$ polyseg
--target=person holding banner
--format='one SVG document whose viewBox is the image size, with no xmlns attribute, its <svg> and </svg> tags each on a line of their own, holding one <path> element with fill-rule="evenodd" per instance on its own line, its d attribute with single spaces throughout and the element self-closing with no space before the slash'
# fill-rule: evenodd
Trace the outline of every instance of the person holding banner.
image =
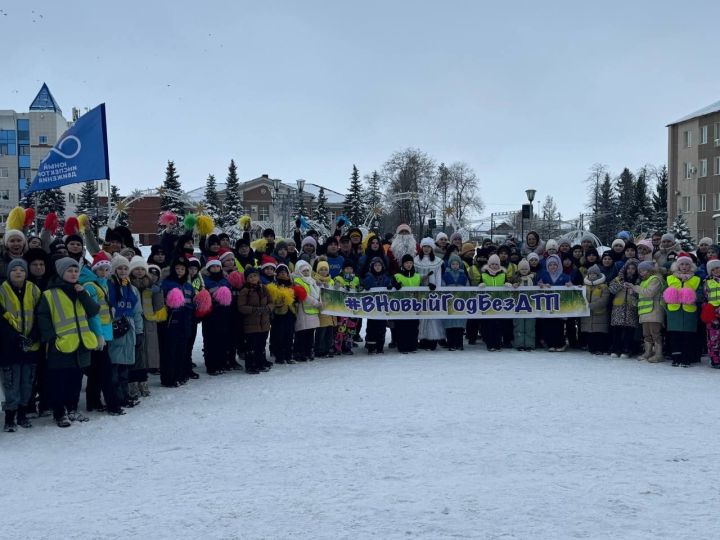
<svg viewBox="0 0 720 540">
<path fill-rule="evenodd" d="M 442 281 L 444 287 L 463 287 L 468 285 L 468 277 L 464 270 L 462 260 L 457 254 L 453 253 L 448 260 L 448 269 L 444 272 Z M 466 323 L 465 319 L 447 319 L 442 321 L 446 334 L 447 346 L 450 351 L 460 350 L 464 350 L 463 341 L 463 333 Z"/>
<path fill-rule="evenodd" d="M 421 242 L 421 253 L 415 257 L 414 261 L 416 270 L 421 279 L 421 286 L 426 286 L 432 291 L 442 284 L 442 270 L 443 260 L 435 256 L 434 250 L 435 246 L 434 241 L 430 238 L 424 238 Z M 426 350 L 435 350 L 437 346 L 437 342 L 445 338 L 445 334 L 442 321 L 439 319 L 421 319 L 419 326 L 419 332 L 420 348 Z"/>
<path fill-rule="evenodd" d="M 320 326 L 319 315 L 322 305 L 320 299 L 320 289 L 311 275 L 311 265 L 302 258 L 296 264 L 294 277 L 295 289 L 298 299 L 298 305 L 295 324 L 295 361 L 306 362 L 314 359 L 313 347 L 315 330 Z"/>
<path fill-rule="evenodd" d="M 483 319 L 481 322 L 481 333 L 484 341 L 489 352 L 497 352 L 501 350 L 503 345 L 503 319 Z M 480 288 L 489 287 L 501 287 L 505 285 L 506 281 L 506 273 L 497 254 L 494 254 L 489 257 L 487 265 L 482 270 Z"/>
<path fill-rule="evenodd" d="M 398 352 L 405 354 L 417 352 L 418 342 L 419 321 L 416 319 L 400 319 L 395 321 L 395 341 L 397 345 Z M 413 257 L 409 254 L 404 254 L 401 260 L 400 271 L 394 275 L 393 285 L 397 291 L 404 287 L 418 287 L 421 283 L 420 275 L 415 270 Z"/>
<path fill-rule="evenodd" d="M 545 270 L 540 274 L 539 281 L 539 286 L 548 288 L 555 286 L 563 286 L 571 287 L 570 276 L 563 272 L 560 257 L 554 254 L 547 256 L 545 263 Z M 544 340 L 549 352 L 562 352 L 566 350 L 567 346 L 564 333 L 564 321 L 560 318 L 548 318 L 543 321 Z"/>
<path fill-rule="evenodd" d="M 370 261 L 369 270 L 362 282 L 362 287 L 366 290 L 370 290 L 379 288 L 392 289 L 392 280 L 386 270 L 386 259 L 383 257 L 375 257 Z M 387 324 L 384 319 L 368 319 L 365 340 L 365 346 L 369 354 L 383 354 Z"/>
</svg>

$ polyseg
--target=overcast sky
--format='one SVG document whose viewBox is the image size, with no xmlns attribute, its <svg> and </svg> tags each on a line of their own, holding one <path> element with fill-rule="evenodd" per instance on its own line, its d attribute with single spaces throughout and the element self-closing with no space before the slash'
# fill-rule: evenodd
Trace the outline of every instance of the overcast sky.
<svg viewBox="0 0 720 540">
<path fill-rule="evenodd" d="M 2 0 L 0 24 L 4 55 L 0 70 L 0 109 L 26 110 L 42 83 L 46 81 L 68 119 L 72 108 L 107 104 L 111 177 L 123 190 L 160 185 L 167 159 L 175 160 L 185 190 L 203 185 L 209 172 L 223 179 L 230 158 L 236 159 L 243 180 L 266 173 L 290 182 L 300 178 L 343 191 L 354 163 L 363 175 L 380 167 L 393 151 L 417 146 L 440 162 L 466 161 L 478 174 L 487 211 L 515 210 L 524 200 L 524 189 L 536 188 L 540 199 L 554 194 L 564 217 L 585 211 L 585 179 L 593 162 L 607 163 L 613 172 L 667 161 L 667 123 L 720 99 L 720 2 L 616 1 L 595 2 L 371 1 L 127 1 L 119 2 Z"/>
</svg>

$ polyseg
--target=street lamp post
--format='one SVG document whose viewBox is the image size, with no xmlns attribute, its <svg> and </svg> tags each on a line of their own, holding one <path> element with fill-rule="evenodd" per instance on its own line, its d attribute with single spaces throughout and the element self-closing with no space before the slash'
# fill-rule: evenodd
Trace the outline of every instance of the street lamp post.
<svg viewBox="0 0 720 540">
<path fill-rule="evenodd" d="M 529 202 L 528 209 L 528 216 L 529 226 L 532 227 L 533 204 L 532 204 L 535 197 L 536 191 L 535 189 L 527 189 L 525 192 Z M 525 214 L 524 209 L 521 212 L 521 237 L 520 241 L 521 245 L 525 242 L 524 227 Z M 527 205 L 523 205 L 524 208 Z"/>
<path fill-rule="evenodd" d="M 299 196 L 298 205 L 298 217 L 302 216 L 303 211 L 304 213 L 303 192 L 305 183 L 305 179 L 298 179 L 296 180 L 298 191 L 298 198 Z"/>
</svg>

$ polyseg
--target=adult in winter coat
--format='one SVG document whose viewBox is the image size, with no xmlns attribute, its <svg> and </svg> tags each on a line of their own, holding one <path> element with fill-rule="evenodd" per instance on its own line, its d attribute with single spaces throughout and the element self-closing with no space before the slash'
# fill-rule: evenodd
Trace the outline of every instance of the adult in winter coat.
<svg viewBox="0 0 720 540">
<path fill-rule="evenodd" d="M 232 334 L 233 329 L 230 327 L 232 294 L 230 290 L 230 285 L 223 272 L 221 262 L 217 259 L 210 259 L 206 265 L 204 278 L 204 287 L 211 298 L 211 311 L 202 320 L 203 351 L 207 374 L 213 376 L 224 373 L 225 366 L 229 350 L 233 347 Z"/>
<path fill-rule="evenodd" d="M 612 335 L 611 356 L 616 357 L 628 358 L 633 354 L 635 347 L 635 332 L 639 325 L 637 306 L 638 302 L 638 295 L 635 288 L 639 281 L 639 277 L 637 269 L 638 264 L 636 259 L 627 259 L 617 277 L 609 285 L 610 293 L 613 297 L 610 321 L 613 329 Z"/>
<path fill-rule="evenodd" d="M 270 327 L 270 316 L 272 307 L 266 287 L 260 281 L 260 275 L 257 268 L 248 266 L 245 270 L 245 283 L 237 298 L 237 307 L 243 318 L 243 330 L 246 337 L 248 348 L 245 369 L 248 374 L 257 374 L 263 371 L 267 371 L 272 367 L 272 363 L 268 362 L 265 356 L 265 348 Z"/>
<path fill-rule="evenodd" d="M 674 235 L 671 233 L 666 233 L 661 236 L 660 246 L 653 255 L 655 261 L 659 268 L 663 268 L 667 265 L 670 253 L 679 253 L 683 251 L 680 244 L 676 242 Z"/>
<path fill-rule="evenodd" d="M 189 377 L 189 370 L 185 360 L 187 345 L 192 329 L 193 319 L 193 304 L 195 293 L 194 289 L 188 281 L 188 264 L 184 258 L 177 258 L 170 266 L 170 271 L 168 276 L 161 284 L 167 311 L 167 322 L 158 326 L 161 352 L 160 361 L 161 384 L 165 387 L 174 388 L 186 383 Z"/>
<path fill-rule="evenodd" d="M 388 269 L 388 260 L 379 238 L 375 235 L 371 234 L 368 240 L 366 249 L 364 255 L 360 258 L 358 275 L 361 280 L 364 279 L 371 270 L 371 265 L 376 258 L 380 258 L 385 269 Z"/>
<path fill-rule="evenodd" d="M 5 414 L 4 431 L 14 432 L 18 424 L 25 428 L 33 427 L 27 416 L 27 409 L 32 393 L 35 368 L 40 358 L 39 334 L 36 321 L 35 310 L 40 300 L 41 292 L 32 282 L 28 281 L 28 272 L 27 263 L 22 259 L 12 259 L 7 266 L 7 280 L 0 285 L 0 338 L 2 342 L 2 354 L 0 354 L 0 380 L 4 392 L 3 407 Z"/>
<path fill-rule="evenodd" d="M 548 256 L 545 260 L 545 269 L 539 274 L 538 284 L 542 287 L 572 286 L 569 275 L 563 272 L 560 257 L 554 254 Z M 543 328 L 544 338 L 549 352 L 561 352 L 565 351 L 567 346 L 564 334 L 564 321 L 560 318 L 548 318 L 543 321 Z"/>
<path fill-rule="evenodd" d="M 512 320 L 513 326 L 513 346 L 520 351 L 529 351 L 534 350 L 536 343 L 536 320 L 533 318 L 524 318 L 518 317 Z M 537 274 L 531 270 L 528 260 L 524 259 L 517 264 L 517 271 L 510 282 L 514 288 L 521 287 L 531 287 L 536 285 L 537 279 Z"/>
<path fill-rule="evenodd" d="M 374 257 L 370 263 L 368 271 L 362 281 L 362 286 L 364 290 L 380 289 L 390 289 L 392 286 L 392 280 L 387 273 L 387 269 L 385 261 L 383 257 Z M 369 354 L 382 354 L 384 349 L 386 329 L 387 325 L 385 319 L 368 319 L 365 340 L 365 346 Z"/>
<path fill-rule="evenodd" d="M 520 250 L 522 257 L 526 257 L 531 253 L 535 253 L 542 257 L 545 251 L 545 243 L 540 240 L 539 234 L 535 231 L 529 231 L 526 236 L 525 241 Z"/>
<path fill-rule="evenodd" d="M 654 363 L 664 361 L 662 330 L 665 318 L 664 310 L 661 303 L 664 286 L 663 280 L 660 276 L 655 261 L 641 261 L 637 267 L 641 282 L 635 285 L 634 289 L 638 296 L 638 309 L 639 321 L 643 330 L 644 351 L 641 358 Z"/>
<path fill-rule="evenodd" d="M 670 269 L 671 273 L 666 277 L 667 287 L 663 294 L 666 305 L 666 321 L 671 350 L 673 366 L 689 367 L 693 363 L 699 362 L 701 349 L 697 337 L 698 315 L 697 296 L 701 283 L 700 278 L 695 275 L 696 267 L 691 258 L 686 253 L 681 253 L 673 263 Z"/>
<path fill-rule="evenodd" d="M 5 232 L 2 239 L 3 246 L 4 248 L 0 256 L 0 281 L 4 281 L 7 277 L 8 265 L 14 259 L 22 259 L 24 254 L 27 250 L 27 241 L 25 236 L 22 231 L 11 229 Z"/>
<path fill-rule="evenodd" d="M 294 278 L 294 283 L 299 287 L 298 292 L 302 291 L 298 296 L 298 303 L 295 327 L 295 360 L 303 362 L 314 359 L 313 349 L 315 329 L 319 327 L 319 313 L 322 306 L 320 298 L 320 289 L 311 275 L 311 265 L 301 258 L 296 264 Z"/>
<path fill-rule="evenodd" d="M 607 351 L 607 341 L 609 329 L 609 315 L 608 310 L 610 299 L 610 293 L 603 274 L 598 264 L 588 268 L 584 281 L 586 292 L 586 298 L 589 306 L 590 316 L 581 318 L 581 331 L 584 335 L 590 354 L 601 355 Z"/>
<path fill-rule="evenodd" d="M 442 283 L 443 287 L 464 287 L 468 285 L 468 279 L 467 275 L 463 269 L 463 264 L 461 259 L 458 255 L 453 253 L 448 260 L 448 267 L 443 274 Z M 446 333 L 446 338 L 449 351 L 464 350 L 463 341 L 463 332 L 466 323 L 466 319 L 449 318 L 443 320 L 442 323 Z"/>
<path fill-rule="evenodd" d="M 414 258 L 414 267 L 421 280 L 421 286 L 427 286 L 432 292 L 442 284 L 442 270 L 443 260 L 435 256 L 434 251 L 434 241 L 430 238 L 424 238 L 421 242 L 421 253 Z M 419 331 L 420 349 L 435 350 L 438 341 L 445 338 L 445 334 L 442 321 L 439 319 L 422 319 L 419 324 Z"/>
<path fill-rule="evenodd" d="M 82 370 L 90 365 L 90 351 L 98 347 L 98 340 L 90 328 L 89 319 L 99 314 L 99 306 L 92 299 L 79 282 L 80 265 L 72 258 L 64 257 L 55 262 L 55 267 L 57 275 L 49 284 L 38 305 L 37 318 L 42 342 L 47 344 L 47 391 L 54 418 L 59 427 L 69 427 L 72 421 L 87 421 L 87 417 L 77 412 L 83 374 Z"/>
</svg>

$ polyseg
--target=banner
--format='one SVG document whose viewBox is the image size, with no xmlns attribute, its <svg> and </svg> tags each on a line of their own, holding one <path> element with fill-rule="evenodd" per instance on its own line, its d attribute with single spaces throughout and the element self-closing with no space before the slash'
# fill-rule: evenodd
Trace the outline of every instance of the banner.
<svg viewBox="0 0 720 540">
<path fill-rule="evenodd" d="M 373 289 L 368 291 L 358 292 L 321 288 L 322 314 L 371 319 L 442 319 L 523 318 L 551 318 L 584 317 L 590 315 L 584 287 L 553 287 L 549 288 L 531 287 L 508 288 L 504 287 L 451 287 L 430 291 L 425 287 L 410 287 L 399 290 Z"/>
<path fill-rule="evenodd" d="M 71 184 L 99 180 L 109 180 L 109 172 L 105 110 L 105 105 L 101 104 L 83 115 L 64 133 L 40 164 L 36 176 L 27 192 L 47 190 Z"/>
</svg>

